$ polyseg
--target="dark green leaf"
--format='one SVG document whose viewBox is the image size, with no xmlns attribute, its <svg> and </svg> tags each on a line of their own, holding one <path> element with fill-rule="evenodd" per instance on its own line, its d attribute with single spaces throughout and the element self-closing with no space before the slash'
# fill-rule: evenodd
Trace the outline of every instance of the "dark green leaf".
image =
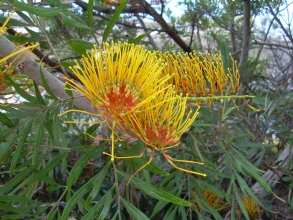
<svg viewBox="0 0 293 220">
<path fill-rule="evenodd" d="M 41 146 L 40 146 L 44 137 L 45 131 L 44 124 L 43 126 L 43 122 L 40 118 L 40 120 L 38 120 L 38 124 L 36 133 L 35 138 L 33 145 L 32 152 L 32 164 L 33 166 L 37 166 L 39 162 L 40 154 L 39 154 Z"/>
<path fill-rule="evenodd" d="M 103 42 L 107 41 L 108 38 L 116 22 L 119 20 L 120 16 L 120 15 L 126 6 L 128 1 L 129 0 L 120 0 L 118 5 L 113 15 L 109 21 L 108 20 L 106 28 L 103 34 Z"/>
<path fill-rule="evenodd" d="M 105 165 L 104 166 L 102 170 L 97 174 L 97 181 L 96 181 L 94 186 L 92 190 L 89 195 L 89 199 L 94 199 L 99 192 L 101 188 L 103 182 L 105 178 L 109 168 L 110 164 L 110 162 Z"/>
<path fill-rule="evenodd" d="M 80 17 L 78 17 L 67 15 L 62 14 L 62 17 L 64 25 L 66 25 L 66 27 L 70 27 L 79 29 L 84 30 L 89 30 L 89 28 L 86 24 L 81 21 L 83 20 L 77 19 Z"/>
<path fill-rule="evenodd" d="M 140 35 L 135 38 L 129 39 L 128 42 L 131 43 L 137 44 L 141 42 L 141 41 L 146 35 L 147 34 L 142 34 Z"/>
<path fill-rule="evenodd" d="M 130 203 L 126 200 L 122 198 L 121 199 L 121 200 L 123 204 L 127 211 L 133 219 L 140 220 L 149 220 L 149 218 L 141 211 L 132 204 Z"/>
<path fill-rule="evenodd" d="M 74 52 L 80 55 L 85 54 L 87 50 L 91 49 L 93 46 L 94 45 L 90 43 L 79 39 L 71 39 L 73 40 L 69 40 L 69 42 L 68 42 L 70 47 L 72 48 Z"/>
<path fill-rule="evenodd" d="M 38 103 L 38 100 L 33 96 L 32 96 L 29 94 L 24 90 L 15 82 L 9 77 L 8 76 L 4 79 L 6 79 L 7 83 L 15 88 L 16 92 L 20 95 L 25 99 L 28 101 L 32 102 L 33 103 Z"/>
<path fill-rule="evenodd" d="M 112 190 L 109 190 L 106 194 L 105 196 L 103 209 L 102 210 L 98 218 L 98 219 L 102 220 L 106 218 L 108 215 L 111 205 L 111 204 L 113 200 L 112 194 Z"/>
<path fill-rule="evenodd" d="M 143 191 L 150 196 L 159 200 L 172 203 L 181 206 L 185 206 L 189 207 L 192 205 L 191 202 L 185 200 L 177 196 L 162 189 L 151 185 L 139 179 L 134 177 L 131 182 L 134 186 Z"/>
<path fill-rule="evenodd" d="M 46 105 L 44 104 L 46 104 L 42 96 L 41 95 L 40 91 L 37 84 L 36 85 L 35 81 L 33 81 L 34 88 L 36 97 L 37 98 L 39 103 L 42 104 Z"/>
<path fill-rule="evenodd" d="M 26 140 L 31 130 L 32 126 L 32 120 L 28 120 L 21 129 L 18 137 L 18 141 L 16 147 L 16 149 L 12 158 L 11 163 L 10 169 L 13 173 L 15 169 L 19 160 L 20 158 L 21 160 L 21 155 L 24 149 L 23 149 L 26 143 Z"/>
<path fill-rule="evenodd" d="M 92 29 L 93 27 L 93 14 L 94 0 L 89 0 L 87 5 L 87 9 L 86 13 L 88 26 Z"/>
<path fill-rule="evenodd" d="M 75 184 L 79 177 L 82 171 L 87 164 L 87 163 L 91 158 L 95 157 L 100 154 L 103 149 L 99 148 L 95 148 L 97 149 L 91 150 L 89 151 L 85 154 L 75 163 L 68 176 L 67 180 L 67 184 L 66 184 L 69 191 L 70 191 L 72 186 Z"/>
<path fill-rule="evenodd" d="M 46 91 L 53 99 L 57 100 L 59 99 L 55 96 L 53 92 L 50 88 L 47 82 L 47 78 L 46 80 L 44 73 L 43 72 L 43 68 L 40 64 L 40 66 L 41 80 L 42 84 L 44 87 Z"/>
<path fill-rule="evenodd" d="M 68 201 L 65 206 L 64 210 L 60 219 L 61 220 L 67 220 L 69 216 L 71 211 L 80 199 L 84 197 L 84 195 L 90 191 L 94 188 L 96 183 L 99 179 L 98 178 L 100 177 L 100 173 L 99 173 L 86 182 L 86 183 L 77 190 Z"/>
<path fill-rule="evenodd" d="M 1 186 L 0 187 L 0 195 L 5 195 L 13 189 L 20 183 L 30 175 L 32 171 L 32 169 L 28 168 L 23 170 L 19 173 L 13 178 L 7 182 L 6 183 L 5 185 Z"/>
<path fill-rule="evenodd" d="M 5 125 L 10 128 L 14 126 L 13 122 L 6 116 L 6 114 L 0 112 L 0 122 L 4 124 Z"/>
<path fill-rule="evenodd" d="M 13 0 L 11 3 L 20 11 L 25 11 L 32 14 L 42 17 L 54 17 L 58 15 L 58 14 L 63 11 L 59 8 L 47 8 L 34 6 L 28 3 L 21 2 L 16 0 Z"/>
<path fill-rule="evenodd" d="M 250 220 L 248 213 L 243 202 L 242 201 L 242 200 L 237 192 L 235 192 L 236 199 L 240 208 L 240 209 L 246 220 Z"/>
</svg>

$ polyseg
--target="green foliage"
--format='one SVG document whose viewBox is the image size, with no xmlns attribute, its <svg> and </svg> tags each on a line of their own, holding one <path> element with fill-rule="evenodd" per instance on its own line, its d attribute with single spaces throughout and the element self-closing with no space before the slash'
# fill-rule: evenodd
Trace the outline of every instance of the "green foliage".
<svg viewBox="0 0 293 220">
<path fill-rule="evenodd" d="M 109 34 L 111 33 L 114 26 L 117 21 L 118 21 L 123 10 L 125 8 L 128 1 L 129 0 L 122 0 L 118 2 L 120 3 L 119 4 L 116 9 L 112 17 L 107 23 L 107 25 L 103 34 L 103 42 L 107 41 Z"/>
<path fill-rule="evenodd" d="M 181 143 L 174 152 L 171 148 L 169 153 L 177 159 L 204 161 L 205 165 L 201 167 L 185 164 L 186 168 L 208 173 L 206 178 L 199 177 L 180 172 L 170 167 L 160 155 L 156 156 L 150 165 L 133 177 L 131 175 L 149 159 L 147 154 L 142 158 L 130 160 L 116 160 L 114 164 L 102 153 L 110 151 L 110 143 L 107 136 L 98 141 L 100 124 L 89 125 L 64 123 L 68 121 L 92 121 L 96 119 L 77 113 L 70 113 L 60 116 L 63 111 L 73 108 L 71 101 L 72 92 L 67 87 L 68 100 L 60 100 L 48 84 L 42 73 L 40 86 L 21 77 L 5 77 L 10 92 L 2 97 L 12 95 L 13 104 L 0 104 L 0 219 L 56 219 L 66 220 L 72 218 L 85 220 L 98 219 L 223 219 L 230 214 L 231 219 L 253 219 L 243 199 L 247 195 L 264 210 L 266 218 L 272 218 L 271 210 L 274 188 L 263 177 L 263 173 L 269 166 L 275 169 L 282 169 L 284 175 L 281 180 L 283 193 L 291 192 L 293 184 L 292 162 L 287 166 L 279 168 L 282 164 L 274 164 L 278 153 L 293 144 L 292 125 L 292 93 L 281 87 L 272 87 L 265 75 L 266 62 L 250 58 L 246 65 L 247 74 L 242 79 L 243 92 L 257 95 L 253 100 L 221 100 L 215 103 L 202 106 L 199 119 L 195 122 L 190 131 L 182 137 Z M 126 21 L 123 34 L 116 25 L 118 21 L 132 20 L 122 12 L 129 4 L 127 0 L 120 1 L 118 5 L 106 6 L 100 1 L 89 0 L 86 9 L 57 1 L 45 1 L 45 7 L 38 3 L 34 5 L 15 0 L 3 0 L 4 10 L 15 11 L 22 20 L 12 19 L 11 26 L 16 26 L 28 31 L 26 35 L 9 35 L 9 39 L 17 43 L 40 42 L 40 49 L 53 56 L 55 61 L 62 63 L 64 70 L 95 44 L 106 42 L 109 38 L 121 40 L 128 34 L 127 40 L 132 43 L 145 43 L 148 35 L 152 30 L 144 32 L 126 28 L 132 24 Z M 235 13 L 235 30 L 239 32 L 241 24 L 241 6 L 240 1 L 201 1 L 183 1 L 188 8 L 187 13 L 180 19 L 179 24 L 191 23 L 195 15 L 201 30 L 207 30 L 209 39 L 215 40 L 227 69 L 230 65 L 230 54 L 232 50 L 228 34 L 222 31 L 221 26 L 227 27 L 231 19 L 231 15 Z M 127 143 L 120 140 L 116 142 L 118 155 L 138 155 L 145 145 L 138 141 Z M 256 183 L 269 194 L 267 199 L 259 198 L 251 188 Z M 265 11 L 267 1 L 255 1 L 253 5 L 255 14 Z M 111 13 L 100 14 L 102 18 L 95 15 L 95 6 L 107 8 Z M 175 48 L 172 40 L 168 39 L 165 45 L 159 45 L 164 49 Z M 286 198 L 287 206 L 293 208 L 293 197 L 291 193 Z M 278 5 L 280 1 L 273 1 L 271 6 Z M 174 25 L 178 24 L 176 19 L 171 19 Z M 210 20 L 211 14 L 216 19 Z M 181 34 L 187 32 L 182 29 Z M 254 87 L 252 82 L 258 85 Z M 130 176 L 131 180 L 127 186 Z"/>
</svg>

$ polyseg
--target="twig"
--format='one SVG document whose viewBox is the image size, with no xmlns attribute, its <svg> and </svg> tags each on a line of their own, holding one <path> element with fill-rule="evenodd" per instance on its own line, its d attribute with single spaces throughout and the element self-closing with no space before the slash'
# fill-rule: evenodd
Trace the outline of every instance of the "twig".
<svg viewBox="0 0 293 220">
<path fill-rule="evenodd" d="M 263 42 L 255 40 L 253 43 L 259 45 L 267 46 L 272 47 L 276 47 L 288 49 L 293 50 L 293 46 L 289 46 L 281 44 L 274 43 L 268 42 Z"/>
<path fill-rule="evenodd" d="M 168 35 L 170 37 L 176 42 L 178 46 L 179 46 L 186 52 L 191 52 L 191 49 L 183 40 L 178 34 L 175 29 L 171 27 L 157 11 L 148 3 L 144 0 L 137 0 L 138 3 L 144 8 L 145 12 L 146 13 L 153 17 L 154 19 Z"/>
<path fill-rule="evenodd" d="M 158 48 L 154 40 L 150 34 L 147 30 L 147 28 L 142 18 L 141 19 L 139 15 L 138 15 L 136 16 L 141 25 L 144 29 L 144 31 L 148 38 L 150 43 L 153 47 L 155 49 L 157 49 Z"/>
<path fill-rule="evenodd" d="M 35 48 L 32 52 L 43 62 L 54 69 L 55 70 L 76 80 L 79 81 L 77 77 L 70 71 L 66 69 L 63 68 L 62 69 L 60 64 L 54 60 L 49 58 L 49 56 L 44 54 L 40 49 Z M 7 32 L 8 33 L 14 36 L 16 35 L 20 35 L 21 34 L 17 32 L 13 29 L 8 27 Z"/>
</svg>

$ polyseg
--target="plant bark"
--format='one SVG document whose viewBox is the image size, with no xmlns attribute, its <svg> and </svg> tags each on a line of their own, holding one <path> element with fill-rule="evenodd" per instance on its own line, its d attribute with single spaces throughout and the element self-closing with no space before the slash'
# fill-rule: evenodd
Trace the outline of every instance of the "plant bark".
<svg viewBox="0 0 293 220">
<path fill-rule="evenodd" d="M 68 100 L 72 99 L 74 105 L 78 108 L 90 112 L 94 112 L 94 108 L 91 105 L 87 100 L 87 99 L 80 94 L 74 92 L 72 97 L 67 94 L 64 89 L 66 84 L 63 82 L 44 68 L 39 62 L 37 57 L 32 52 L 28 51 L 20 54 L 12 59 L 15 61 L 16 66 L 22 66 L 19 69 L 20 72 L 27 75 L 30 79 L 34 80 L 37 84 L 42 85 L 42 80 L 41 76 L 43 75 L 49 87 L 53 94 L 61 100 Z M 0 36 L 0 57 L 3 57 L 16 50 L 16 46 L 9 40 L 5 36 Z"/>
<path fill-rule="evenodd" d="M 250 42 L 251 30 L 250 19 L 251 21 L 251 4 L 250 0 L 244 0 L 243 3 L 244 14 L 243 21 L 243 31 L 242 29 L 243 36 L 241 53 L 240 58 L 240 67 L 241 67 L 247 62 L 248 58 Z"/>
</svg>

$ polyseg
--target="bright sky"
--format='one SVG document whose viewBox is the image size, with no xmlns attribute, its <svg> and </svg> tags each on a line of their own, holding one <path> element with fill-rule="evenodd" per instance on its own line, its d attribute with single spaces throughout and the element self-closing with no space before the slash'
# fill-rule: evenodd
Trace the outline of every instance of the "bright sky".
<svg viewBox="0 0 293 220">
<path fill-rule="evenodd" d="M 293 0 L 287 0 L 288 7 L 285 11 L 283 6 L 282 8 L 281 6 L 280 11 L 281 11 L 278 15 L 278 16 L 281 20 L 283 22 L 286 24 L 290 24 L 292 28 L 293 26 Z M 167 6 L 171 11 L 173 15 L 173 16 L 178 17 L 182 16 L 184 13 L 184 6 L 179 4 L 180 0 L 167 0 Z M 266 29 L 269 24 L 268 23 L 270 22 L 263 23 L 264 20 L 270 20 L 267 18 L 272 18 L 272 16 L 268 16 L 267 14 L 265 15 L 259 15 L 256 17 L 255 24 L 257 29 Z M 275 31 L 276 36 L 277 35 L 279 34 L 278 31 Z"/>
</svg>

